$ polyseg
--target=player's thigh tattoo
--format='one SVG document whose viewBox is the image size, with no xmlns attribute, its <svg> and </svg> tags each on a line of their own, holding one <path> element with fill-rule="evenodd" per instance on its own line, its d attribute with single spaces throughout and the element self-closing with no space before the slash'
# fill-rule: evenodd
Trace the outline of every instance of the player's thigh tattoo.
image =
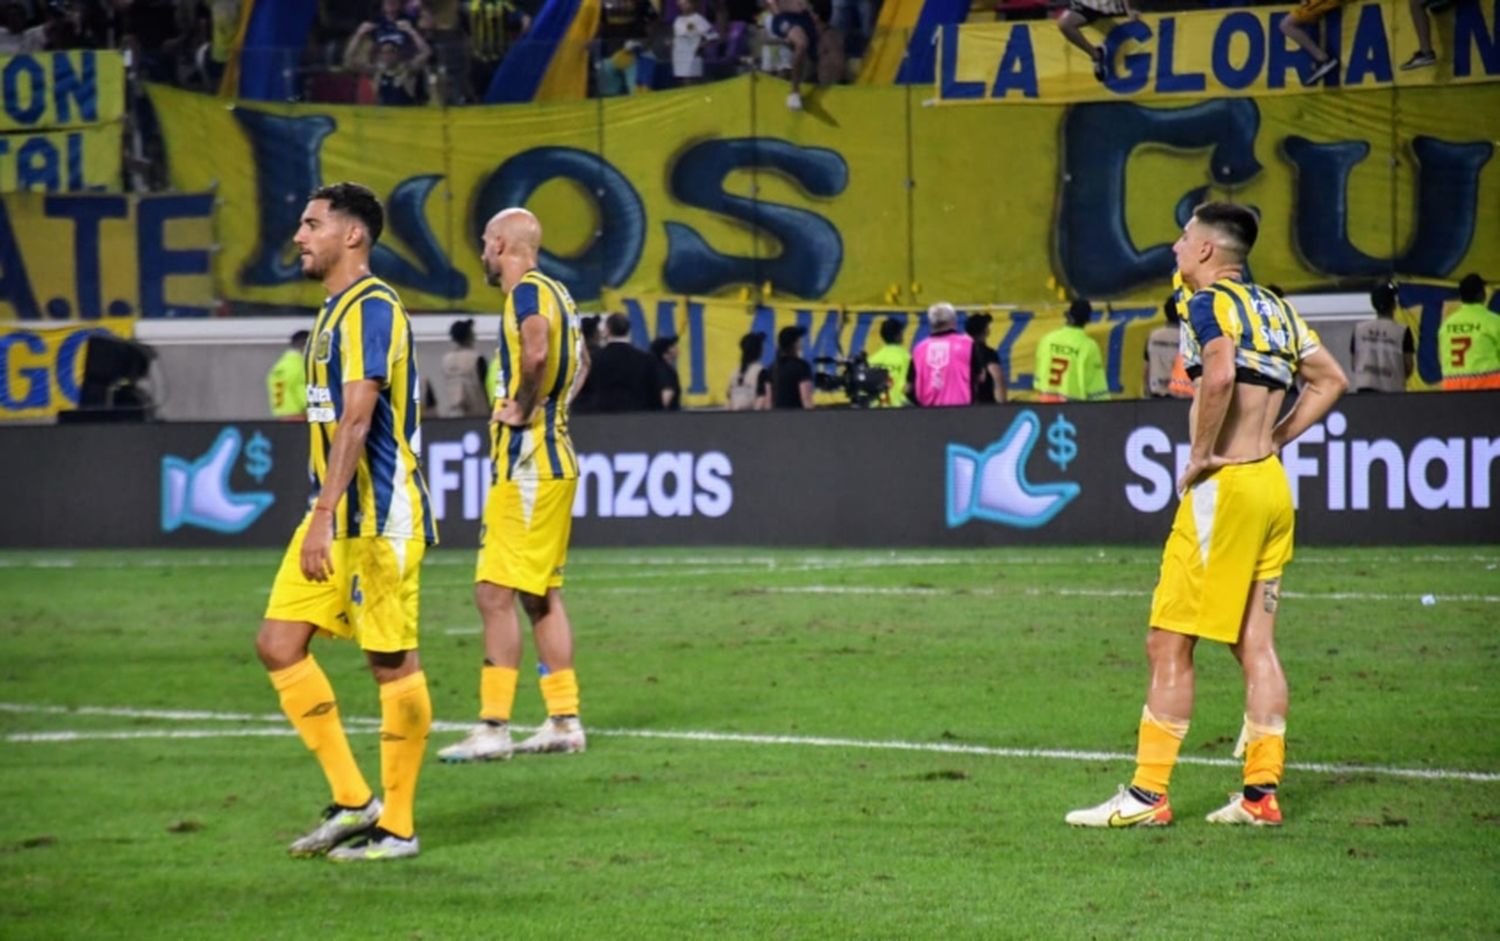
<svg viewBox="0 0 1500 941">
<path fill-rule="evenodd" d="M 1264 584 L 1263 605 L 1266 613 L 1274 614 L 1277 610 L 1279 599 L 1279 579 L 1269 579 Z"/>
</svg>

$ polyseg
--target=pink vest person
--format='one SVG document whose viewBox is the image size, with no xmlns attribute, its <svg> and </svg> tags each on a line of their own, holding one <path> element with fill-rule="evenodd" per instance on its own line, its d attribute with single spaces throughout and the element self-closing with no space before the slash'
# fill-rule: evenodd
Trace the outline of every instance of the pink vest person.
<svg viewBox="0 0 1500 941">
<path fill-rule="evenodd" d="M 926 407 L 963 406 L 972 404 L 972 338 L 956 331 L 956 312 L 949 303 L 937 303 L 928 309 L 928 319 L 934 332 L 914 347 L 912 355 L 912 368 L 914 375 L 915 397 L 919 405 Z"/>
</svg>

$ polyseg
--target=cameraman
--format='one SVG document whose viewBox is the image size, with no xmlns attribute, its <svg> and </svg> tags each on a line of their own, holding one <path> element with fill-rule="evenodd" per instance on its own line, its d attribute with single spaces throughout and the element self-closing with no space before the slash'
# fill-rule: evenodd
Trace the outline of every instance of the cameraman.
<svg viewBox="0 0 1500 941">
<path fill-rule="evenodd" d="M 798 355 L 798 343 L 807 333 L 806 327 L 788 325 L 779 331 L 777 341 L 777 355 L 771 374 L 772 408 L 777 409 L 810 409 L 814 408 L 813 395 L 813 373 L 810 364 Z"/>
<path fill-rule="evenodd" d="M 951 304 L 939 301 L 926 311 L 932 332 L 912 350 L 912 385 L 916 402 L 923 407 L 966 406 L 973 402 L 972 366 L 973 362 L 973 339 L 957 330 L 957 313 Z"/>
</svg>

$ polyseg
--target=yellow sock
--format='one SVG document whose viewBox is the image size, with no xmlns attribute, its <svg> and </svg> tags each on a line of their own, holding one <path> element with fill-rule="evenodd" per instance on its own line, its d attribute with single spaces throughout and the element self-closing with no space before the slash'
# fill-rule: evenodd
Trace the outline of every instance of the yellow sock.
<svg viewBox="0 0 1500 941">
<path fill-rule="evenodd" d="M 432 708 L 425 674 L 421 671 L 380 686 L 382 716 L 381 731 L 381 760 L 384 806 L 378 825 L 399 837 L 410 837 L 414 831 L 413 810 L 415 793 L 432 719 Z"/>
<path fill-rule="evenodd" d="M 574 715 L 579 714 L 579 693 L 575 670 L 568 669 L 550 673 L 541 677 L 539 683 L 549 716 Z"/>
<path fill-rule="evenodd" d="M 334 803 L 352 807 L 362 806 L 370 800 L 372 793 L 353 756 L 339 716 L 336 700 L 329 681 L 313 657 L 309 656 L 290 667 L 269 673 L 269 678 L 279 695 L 281 706 L 305 744 L 315 755 L 328 781 Z"/>
<path fill-rule="evenodd" d="M 480 684 L 481 704 L 480 719 L 507 723 L 511 717 L 518 679 L 518 670 L 512 668 L 487 665 L 482 667 Z"/>
<path fill-rule="evenodd" d="M 1242 736 L 1245 746 L 1244 784 L 1248 786 L 1279 785 L 1284 771 L 1285 757 L 1285 719 L 1278 716 L 1271 717 L 1264 723 L 1253 721 L 1246 715 Z"/>
<path fill-rule="evenodd" d="M 1138 733 L 1137 768 L 1131 785 L 1140 789 L 1163 794 L 1167 792 L 1170 778 L 1182 742 L 1189 728 L 1188 721 L 1160 718 L 1154 715 L 1148 707 L 1144 707 Z"/>
</svg>

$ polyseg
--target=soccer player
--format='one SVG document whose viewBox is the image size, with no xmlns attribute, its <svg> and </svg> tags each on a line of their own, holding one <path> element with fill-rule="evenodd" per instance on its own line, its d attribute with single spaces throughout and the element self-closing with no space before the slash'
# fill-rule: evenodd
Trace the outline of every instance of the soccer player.
<svg viewBox="0 0 1500 941">
<path fill-rule="evenodd" d="M 1035 352 L 1034 385 L 1040 402 L 1103 401 L 1111 398 L 1098 344 L 1083 329 L 1092 317 L 1092 306 L 1087 300 L 1077 299 L 1068 307 L 1066 324 L 1047 334 L 1039 342 Z"/>
<path fill-rule="evenodd" d="M 1189 290 L 1183 347 L 1196 388 L 1190 415 L 1191 451 L 1176 487 L 1182 496 L 1166 546 L 1152 605 L 1146 648 L 1150 664 L 1150 683 L 1138 731 L 1137 766 L 1131 785 L 1100 805 L 1067 813 L 1067 824 L 1100 827 L 1160 826 L 1172 822 L 1167 785 L 1194 707 L 1194 649 L 1200 638 L 1225 643 L 1242 666 L 1246 693 L 1244 722 L 1236 755 L 1244 754 L 1243 790 L 1206 818 L 1216 824 L 1280 825 L 1283 816 L 1275 794 L 1283 773 L 1288 690 L 1273 640 L 1282 571 L 1292 556 L 1294 516 L 1290 489 L 1277 452 L 1327 413 L 1348 385 L 1337 362 L 1290 304 L 1243 278 L 1246 257 L 1258 235 L 1259 219 L 1247 208 L 1222 202 L 1198 205 L 1173 249 Z M 1293 407 L 1279 422 L 1277 416 L 1295 376 L 1305 383 Z"/>
<path fill-rule="evenodd" d="M 1470 273 L 1459 282 L 1459 294 L 1462 305 L 1446 318 L 1439 329 L 1439 349 L 1444 391 L 1500 389 L 1500 316 L 1484 307 L 1486 284 L 1478 273 Z"/>
<path fill-rule="evenodd" d="M 437 540 L 417 451 L 420 432 L 420 387 L 409 317 L 395 291 L 370 273 L 370 254 L 383 228 L 383 210 L 373 192 L 357 183 L 341 183 L 320 188 L 311 195 L 295 237 L 305 276 L 322 281 L 329 296 L 316 318 L 306 356 L 312 502 L 280 563 L 256 646 L 288 718 L 320 763 L 333 795 L 320 824 L 288 847 L 293 856 L 327 855 L 339 861 L 382 860 L 414 856 L 420 851 L 413 819 L 414 796 L 431 720 L 430 692 L 418 656 L 419 570 L 426 548 Z M 315 632 L 356 641 L 363 650 L 380 691 L 382 800 L 374 796 L 351 753 L 330 683 L 308 648 Z"/>
<path fill-rule="evenodd" d="M 441 761 L 507 760 L 514 753 L 575 753 L 584 751 L 587 740 L 579 719 L 579 689 L 574 669 L 572 631 L 561 593 L 579 468 L 568 431 L 569 408 L 589 369 L 576 308 L 565 286 L 537 270 L 543 229 L 535 216 L 522 208 L 509 208 L 492 217 L 483 233 L 482 259 L 488 281 L 507 294 L 501 326 L 496 409 L 492 417 L 492 484 L 485 505 L 476 573 L 475 599 L 484 627 L 484 660 L 480 680 L 480 720 L 464 739 L 439 751 Z M 541 674 L 540 686 L 549 718 L 536 734 L 513 745 L 509 725 L 518 680 L 522 641 L 516 607 L 518 599 L 531 622 Z"/>
</svg>

